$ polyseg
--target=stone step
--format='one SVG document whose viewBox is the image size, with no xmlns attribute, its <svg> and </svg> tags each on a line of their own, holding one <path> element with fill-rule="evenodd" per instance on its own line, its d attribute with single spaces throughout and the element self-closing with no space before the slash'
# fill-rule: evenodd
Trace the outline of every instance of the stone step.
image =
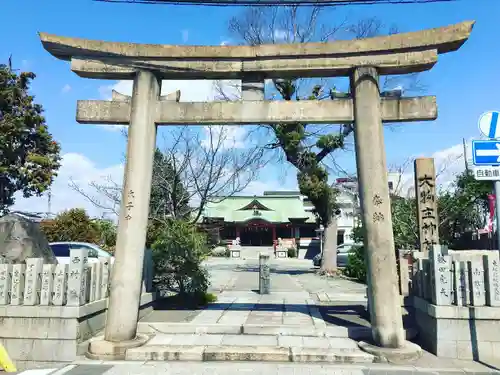
<svg viewBox="0 0 500 375">
<path fill-rule="evenodd" d="M 191 345 L 169 346 L 171 345 L 146 345 L 142 347 L 130 349 L 126 350 L 126 360 L 135 361 L 248 361 L 271 362 L 312 362 L 335 363 L 370 363 L 374 361 L 374 356 L 356 349 L 316 348 L 292 347 L 262 346 L 213 346 Z"/>
<path fill-rule="evenodd" d="M 208 324 L 198 325 L 191 323 L 148 322 L 138 322 L 138 332 L 146 334 L 156 333 L 169 334 L 220 334 L 243 335 L 280 336 L 330 337 L 335 338 L 349 338 L 357 340 L 367 339 L 371 338 L 371 327 L 366 327 L 354 326 L 350 327 L 338 326 L 326 326 L 320 327 L 304 325 L 300 326 L 295 325 L 243 324 L 244 325 L 233 324 Z M 406 333 L 407 339 L 411 340 L 417 336 L 418 332 L 415 328 L 407 328 Z"/>
</svg>

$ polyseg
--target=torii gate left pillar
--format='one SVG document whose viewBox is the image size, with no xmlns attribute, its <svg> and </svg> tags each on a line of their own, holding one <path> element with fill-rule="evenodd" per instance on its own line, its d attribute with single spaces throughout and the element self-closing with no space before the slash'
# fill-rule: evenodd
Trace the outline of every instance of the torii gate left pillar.
<svg viewBox="0 0 500 375">
<path fill-rule="evenodd" d="M 139 346 L 147 342 L 147 337 L 137 334 L 138 307 L 140 304 L 144 255 L 144 246 L 146 238 L 153 164 L 156 141 L 156 125 L 154 119 L 155 107 L 160 98 L 161 86 L 161 80 L 151 71 L 138 70 L 134 78 L 128 136 L 127 156 L 116 246 L 115 260 L 111 277 L 111 283 L 112 289 L 110 294 L 104 339 L 91 342 L 88 355 L 96 354 L 101 359 L 109 353 L 109 359 L 116 359 L 117 355 L 124 354 L 127 348 Z"/>
</svg>

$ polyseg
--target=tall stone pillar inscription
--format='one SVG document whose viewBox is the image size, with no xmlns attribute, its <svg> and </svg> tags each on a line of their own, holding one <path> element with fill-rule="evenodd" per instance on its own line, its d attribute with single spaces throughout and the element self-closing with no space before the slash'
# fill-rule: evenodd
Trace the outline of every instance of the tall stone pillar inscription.
<svg viewBox="0 0 500 375">
<path fill-rule="evenodd" d="M 141 284 L 148 217 L 154 153 L 156 142 L 156 126 L 154 122 L 154 106 L 159 97 L 161 82 L 151 71 L 138 71 L 134 80 L 131 107 L 131 113 L 128 137 L 127 156 L 117 238 L 115 257 L 111 278 L 110 293 L 104 340 L 112 342 L 121 342 L 135 339 L 141 293 Z"/>
<path fill-rule="evenodd" d="M 434 162 L 433 158 L 419 158 L 414 161 L 415 183 L 415 189 L 417 204 L 417 211 L 419 234 L 420 251 L 428 254 L 433 245 L 439 244 L 438 226 L 439 220 L 437 208 L 436 189 L 436 178 Z"/>
<path fill-rule="evenodd" d="M 403 328 L 394 243 L 385 151 L 381 114 L 380 99 L 378 81 L 378 74 L 375 68 L 364 67 L 355 69 L 351 77 L 351 92 L 353 93 L 355 126 L 354 134 L 360 199 L 362 211 L 362 223 L 365 230 L 364 242 L 366 254 L 369 302 L 373 341 L 378 346 L 388 348 L 399 348 L 405 345 L 405 336 Z"/>
</svg>

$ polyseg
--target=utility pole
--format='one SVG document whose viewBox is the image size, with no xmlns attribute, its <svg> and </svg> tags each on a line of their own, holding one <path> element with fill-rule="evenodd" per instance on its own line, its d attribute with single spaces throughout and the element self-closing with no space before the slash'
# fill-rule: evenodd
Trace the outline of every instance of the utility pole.
<svg viewBox="0 0 500 375">
<path fill-rule="evenodd" d="M 463 152 L 465 168 L 465 169 L 468 173 L 469 171 L 467 156 L 467 143 L 465 138 L 463 138 Z"/>
<path fill-rule="evenodd" d="M 46 213 L 47 218 L 50 218 L 51 216 L 51 200 L 52 196 L 50 188 L 48 191 L 48 200 L 47 215 Z"/>
</svg>

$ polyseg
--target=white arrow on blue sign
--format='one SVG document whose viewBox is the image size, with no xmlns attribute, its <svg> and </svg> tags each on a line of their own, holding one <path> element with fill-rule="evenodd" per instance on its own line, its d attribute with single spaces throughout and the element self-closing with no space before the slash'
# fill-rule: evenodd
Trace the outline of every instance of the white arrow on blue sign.
<svg viewBox="0 0 500 375">
<path fill-rule="evenodd" d="M 500 113 L 497 111 L 490 111 L 485 113 L 480 117 L 478 125 L 481 133 L 488 138 L 493 139 L 500 138 L 500 118 L 499 120 Z"/>
<path fill-rule="evenodd" d="M 492 140 L 473 140 L 472 143 L 472 147 L 473 165 L 487 165 L 491 166 L 500 165 L 500 141 Z"/>
</svg>

